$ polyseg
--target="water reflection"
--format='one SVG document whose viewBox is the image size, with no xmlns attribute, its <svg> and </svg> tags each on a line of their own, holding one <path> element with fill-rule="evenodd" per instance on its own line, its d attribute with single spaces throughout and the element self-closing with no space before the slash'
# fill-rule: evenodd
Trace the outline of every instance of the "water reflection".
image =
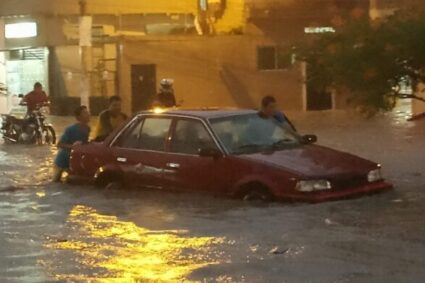
<svg viewBox="0 0 425 283">
<path fill-rule="evenodd" d="M 203 237 L 183 237 L 188 232 L 183 230 L 169 231 L 154 231 L 139 227 L 131 222 L 119 221 L 117 217 L 99 214 L 95 209 L 84 206 L 76 206 L 71 211 L 67 223 L 70 227 L 70 234 L 66 240 L 49 241 L 47 247 L 55 250 L 55 258 L 42 262 L 50 276 L 57 280 L 91 282 L 182 282 L 190 282 L 187 278 L 193 271 L 206 266 L 219 263 L 220 255 L 214 252 L 214 245 L 223 243 L 223 238 Z M 75 266 L 70 270 L 62 265 L 64 261 Z"/>
</svg>

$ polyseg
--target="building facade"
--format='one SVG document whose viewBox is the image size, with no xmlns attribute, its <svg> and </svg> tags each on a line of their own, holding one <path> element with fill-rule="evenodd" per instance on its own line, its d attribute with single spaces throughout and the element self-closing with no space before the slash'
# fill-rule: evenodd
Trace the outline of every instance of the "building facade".
<svg viewBox="0 0 425 283">
<path fill-rule="evenodd" d="M 296 46 L 315 37 L 318 33 L 334 32 L 341 20 L 354 11 L 369 11 L 369 1 L 317 0 L 306 1 L 284 0 L 187 0 L 183 1 L 87 0 L 86 12 L 92 16 L 92 45 L 88 61 L 92 100 L 92 111 L 96 113 L 103 107 L 106 97 L 117 94 L 123 97 L 126 111 L 130 113 L 146 108 L 154 98 L 158 82 L 162 78 L 174 78 L 177 100 L 181 101 L 184 107 L 257 107 L 263 95 L 274 95 L 278 98 L 281 108 L 287 110 L 319 110 L 345 108 L 345 101 L 338 96 L 315 89 L 307 84 L 308 70 L 304 64 L 296 62 Z M 77 0 L 29 0 L 25 1 L 1 0 L 0 8 L 0 83 L 5 83 L 12 94 L 24 93 L 30 90 L 35 80 L 44 83 L 56 105 L 54 112 L 58 114 L 67 114 L 79 102 L 81 74 L 81 66 L 79 42 L 79 18 L 80 8 Z"/>
</svg>

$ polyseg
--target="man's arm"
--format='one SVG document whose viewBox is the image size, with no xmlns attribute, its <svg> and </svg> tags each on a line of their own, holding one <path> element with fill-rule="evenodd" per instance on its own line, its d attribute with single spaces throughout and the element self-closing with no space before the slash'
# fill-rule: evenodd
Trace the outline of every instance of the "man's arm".
<svg viewBox="0 0 425 283">
<path fill-rule="evenodd" d="M 50 104 L 50 100 L 48 96 L 44 91 L 43 94 L 43 103 L 46 105 Z"/>
<path fill-rule="evenodd" d="M 72 133 L 70 129 L 71 128 L 67 128 L 61 138 L 58 144 L 57 145 L 58 148 L 63 149 L 72 149 L 73 145 L 71 141 Z"/>
<path fill-rule="evenodd" d="M 19 104 L 20 105 L 26 105 L 28 101 L 28 99 L 29 93 L 24 96 L 22 98 Z"/>
<path fill-rule="evenodd" d="M 177 106 L 176 98 L 174 92 L 171 93 L 171 97 L 173 105 L 173 106 Z"/>
<path fill-rule="evenodd" d="M 284 117 L 287 122 L 290 126 L 294 132 L 297 132 L 297 130 L 293 123 L 289 119 L 284 113 L 283 115 Z"/>
<path fill-rule="evenodd" d="M 58 148 L 63 149 L 72 149 L 73 145 L 69 144 L 67 144 L 59 142 L 57 146 Z"/>
</svg>

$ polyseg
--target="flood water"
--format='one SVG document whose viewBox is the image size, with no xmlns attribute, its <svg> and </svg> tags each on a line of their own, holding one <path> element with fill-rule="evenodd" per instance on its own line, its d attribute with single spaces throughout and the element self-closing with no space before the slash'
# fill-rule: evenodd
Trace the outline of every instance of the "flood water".
<svg viewBox="0 0 425 283">
<path fill-rule="evenodd" d="M 277 203 L 257 206 L 237 201 L 216 198 L 206 195 L 181 194 L 135 190 L 107 191 L 86 186 L 52 185 L 49 181 L 55 148 L 0 145 L 0 282 L 283 282 L 287 283 L 372 282 L 424 282 L 425 274 L 425 176 L 423 147 L 425 139 L 425 121 L 406 122 L 402 113 L 384 115 L 366 120 L 352 113 L 330 112 L 326 113 L 290 114 L 301 133 L 317 133 L 320 144 L 347 151 L 381 163 L 386 176 L 396 187 L 395 191 L 369 197 L 314 205 Z M 66 120 L 57 118 L 54 122 L 61 131 Z"/>
</svg>

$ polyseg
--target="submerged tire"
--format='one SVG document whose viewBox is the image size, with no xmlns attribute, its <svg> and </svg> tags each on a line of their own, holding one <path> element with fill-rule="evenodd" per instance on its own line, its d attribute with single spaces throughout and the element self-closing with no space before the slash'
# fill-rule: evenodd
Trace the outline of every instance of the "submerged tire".
<svg viewBox="0 0 425 283">
<path fill-rule="evenodd" d="M 48 125 L 45 129 L 46 133 L 48 133 L 49 134 L 45 137 L 49 136 L 49 140 L 47 141 L 46 139 L 46 144 L 51 145 L 55 145 L 57 141 L 56 133 L 53 127 L 49 126 Z"/>
<path fill-rule="evenodd" d="M 116 173 L 106 172 L 105 172 L 96 178 L 94 185 L 99 188 L 103 188 L 107 190 L 118 190 L 123 188 L 124 186 L 124 182 L 122 176 Z"/>
<path fill-rule="evenodd" d="M 244 190 L 243 191 L 241 195 L 241 199 L 244 201 L 251 202 L 269 202 L 273 201 L 273 196 L 266 187 L 258 186 L 252 187 L 254 186 L 250 186 Z"/>
<path fill-rule="evenodd" d="M 52 145 L 56 144 L 56 133 L 52 126 L 46 126 L 41 133 L 37 135 L 37 144 L 40 145 Z"/>
</svg>

